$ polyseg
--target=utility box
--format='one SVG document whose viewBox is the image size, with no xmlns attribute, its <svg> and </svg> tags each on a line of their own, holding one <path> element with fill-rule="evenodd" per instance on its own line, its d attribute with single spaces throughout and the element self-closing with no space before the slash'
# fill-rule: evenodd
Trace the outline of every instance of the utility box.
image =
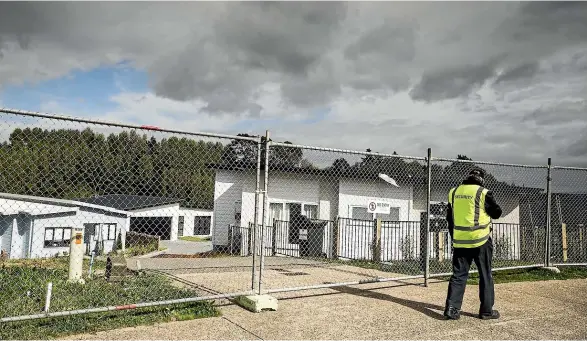
<svg viewBox="0 0 587 341">
<path fill-rule="evenodd" d="M 308 221 L 304 226 L 305 228 L 299 230 L 298 239 L 299 237 L 299 247 L 300 257 L 324 257 L 326 256 L 323 250 L 324 236 L 326 227 L 329 222 L 316 222 Z"/>
</svg>

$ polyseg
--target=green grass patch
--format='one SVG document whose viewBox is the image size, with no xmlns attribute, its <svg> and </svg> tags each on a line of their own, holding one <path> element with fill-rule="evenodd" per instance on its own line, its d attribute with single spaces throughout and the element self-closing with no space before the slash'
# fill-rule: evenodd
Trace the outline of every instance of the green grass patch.
<svg viewBox="0 0 587 341">
<path fill-rule="evenodd" d="M 129 311 L 116 311 L 104 313 L 96 313 L 58 318 L 54 318 L 7 323 L 0 325 L 0 339 L 53 339 L 70 335 L 94 333 L 113 329 L 177 321 L 182 321 L 208 317 L 221 316 L 219 311 L 211 302 L 195 302 L 179 304 L 172 306 L 148 307 Z"/>
<path fill-rule="evenodd" d="M 558 280 L 581 279 L 587 279 L 587 266 L 559 266 L 560 273 L 556 273 L 542 268 L 520 269 L 508 270 L 499 270 L 493 272 L 493 279 L 496 284 L 518 282 L 537 281 Z M 479 284 L 479 277 L 478 273 L 473 273 L 469 275 L 468 284 L 477 285 Z M 438 278 L 444 280 L 449 280 L 449 277 Z"/>
<path fill-rule="evenodd" d="M 180 239 L 180 240 L 192 242 L 203 242 L 210 241 L 210 237 L 206 237 L 188 236 L 183 236 L 178 238 Z"/>
<path fill-rule="evenodd" d="M 12 261 L 5 262 L 0 269 L 0 317 L 36 314 L 42 313 L 45 302 L 47 283 L 52 282 L 53 286 L 50 311 L 61 311 L 131 304 L 192 297 L 196 296 L 195 292 L 179 285 L 163 275 L 145 273 L 127 276 L 121 281 L 108 282 L 100 275 L 105 267 L 105 261 L 101 259 L 94 260 L 93 268 L 97 270 L 92 279 L 86 276 L 84 285 L 67 282 L 68 272 L 68 258 L 64 257 L 55 259 Z M 172 307 L 153 307 L 121 312 L 111 312 L 41 320 L 0 324 L 0 339 L 44 338 L 55 337 L 76 333 L 83 333 L 134 325 L 211 316 L 217 316 L 218 312 L 209 302 L 196 302 Z M 89 259 L 84 261 L 84 276 L 88 273 Z"/>
</svg>

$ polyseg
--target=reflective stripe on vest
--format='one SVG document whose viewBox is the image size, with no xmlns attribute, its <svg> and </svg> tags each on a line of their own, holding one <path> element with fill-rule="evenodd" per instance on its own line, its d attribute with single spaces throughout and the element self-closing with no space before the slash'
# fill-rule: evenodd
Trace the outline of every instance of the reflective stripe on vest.
<svg viewBox="0 0 587 341">
<path fill-rule="evenodd" d="M 452 207 L 453 220 L 454 224 L 453 239 L 453 247 L 460 248 L 473 248 L 481 246 L 489 239 L 490 233 L 491 219 L 484 210 L 485 198 L 488 190 L 478 185 L 461 185 L 449 191 L 449 202 Z"/>
</svg>

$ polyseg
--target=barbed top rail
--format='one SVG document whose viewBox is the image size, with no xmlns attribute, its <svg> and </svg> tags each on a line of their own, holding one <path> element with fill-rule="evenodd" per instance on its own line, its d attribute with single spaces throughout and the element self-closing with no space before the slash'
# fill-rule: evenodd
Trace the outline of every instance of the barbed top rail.
<svg viewBox="0 0 587 341">
<path fill-rule="evenodd" d="M 587 168 L 583 167 L 579 167 L 565 166 L 554 166 L 553 164 L 552 168 L 554 169 L 565 170 L 574 170 L 583 171 L 587 171 Z"/>
<path fill-rule="evenodd" d="M 447 158 L 435 157 L 431 157 L 431 161 L 457 162 L 461 163 L 480 164 L 489 165 L 502 166 L 517 167 L 524 168 L 528 168 L 547 169 L 549 165 L 532 165 L 520 164 L 506 163 L 486 161 L 467 160 L 459 159 Z"/>
<path fill-rule="evenodd" d="M 47 113 L 15 109 L 0 107 L 0 113 L 25 116 L 51 119 L 74 122 L 100 125 L 114 127 L 133 129 L 155 131 L 160 132 L 204 137 L 219 138 L 243 140 L 256 142 L 260 142 L 261 137 L 247 137 L 215 133 L 197 132 L 193 132 L 169 129 L 146 125 L 136 125 L 116 122 L 91 119 Z"/>
<path fill-rule="evenodd" d="M 342 153 L 347 154 L 364 155 L 386 157 L 399 158 L 417 160 L 424 161 L 427 159 L 424 157 L 419 157 L 400 155 L 382 153 L 361 151 L 323 147 L 312 146 L 296 144 L 292 144 L 280 142 L 276 142 L 272 141 L 271 145 L 275 146 L 279 146 L 293 148 L 321 151 Z"/>
</svg>

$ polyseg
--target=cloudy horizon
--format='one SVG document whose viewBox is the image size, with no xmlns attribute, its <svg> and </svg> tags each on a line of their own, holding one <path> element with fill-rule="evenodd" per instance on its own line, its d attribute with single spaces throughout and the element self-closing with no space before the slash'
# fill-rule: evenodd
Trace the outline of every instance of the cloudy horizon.
<svg viewBox="0 0 587 341">
<path fill-rule="evenodd" d="M 177 3 L 101 2 L 0 2 L 0 107 L 49 112 L 135 124 L 145 124 L 180 130 L 261 134 L 268 129 L 276 140 L 335 148 L 424 156 L 430 146 L 435 156 L 451 158 L 463 154 L 477 160 L 543 165 L 549 156 L 558 165 L 587 166 L 587 3 L 583 2 L 188 2 Z"/>
</svg>

